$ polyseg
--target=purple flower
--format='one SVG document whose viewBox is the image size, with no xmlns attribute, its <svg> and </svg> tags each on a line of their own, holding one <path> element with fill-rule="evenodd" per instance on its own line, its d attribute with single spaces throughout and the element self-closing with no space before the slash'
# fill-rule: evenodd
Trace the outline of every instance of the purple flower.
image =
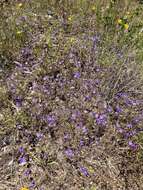
<svg viewBox="0 0 143 190">
<path fill-rule="evenodd" d="M 99 116 L 99 114 L 94 112 L 92 112 L 92 116 L 97 119 Z"/>
<path fill-rule="evenodd" d="M 32 180 L 32 182 L 30 184 L 30 188 L 34 188 L 35 186 L 36 185 L 34 180 Z"/>
<path fill-rule="evenodd" d="M 100 144 L 100 138 L 97 138 L 95 142 L 97 146 L 98 145 Z"/>
<path fill-rule="evenodd" d="M 74 74 L 74 78 L 78 78 L 76 79 L 80 78 L 81 75 L 80 72 L 75 72 Z"/>
<path fill-rule="evenodd" d="M 25 165 L 27 162 L 25 157 L 23 156 L 24 157 L 20 157 L 19 160 L 19 164 L 21 165 Z"/>
<path fill-rule="evenodd" d="M 97 79 L 95 81 L 96 85 L 99 85 L 100 81 L 101 80 Z"/>
<path fill-rule="evenodd" d="M 26 21 L 27 17 L 27 16 L 24 15 L 20 17 L 21 22 L 22 21 Z"/>
<path fill-rule="evenodd" d="M 73 157 L 74 155 L 74 151 L 73 153 L 72 149 L 68 148 L 65 152 L 65 154 L 69 157 Z"/>
<path fill-rule="evenodd" d="M 22 105 L 22 99 L 19 97 L 18 96 L 15 100 L 16 105 L 17 107 L 21 107 Z"/>
<path fill-rule="evenodd" d="M 80 61 L 77 61 L 75 64 L 76 67 L 79 68 L 81 67 L 81 65 Z"/>
<path fill-rule="evenodd" d="M 89 174 L 86 168 L 84 167 L 80 167 L 80 172 L 85 176 L 89 176 Z"/>
<path fill-rule="evenodd" d="M 25 176 L 29 176 L 31 172 L 30 168 L 29 170 L 28 168 L 24 173 Z"/>
<path fill-rule="evenodd" d="M 32 55 L 32 50 L 28 47 L 24 47 L 26 48 L 23 48 L 21 52 L 23 57 L 27 58 L 28 56 Z"/>
<path fill-rule="evenodd" d="M 67 132 L 64 136 L 64 140 L 68 140 L 70 137 L 68 133 Z"/>
<path fill-rule="evenodd" d="M 84 97 L 84 101 L 90 101 L 91 100 L 91 96 L 88 95 Z"/>
<path fill-rule="evenodd" d="M 120 133 L 124 133 L 124 130 L 120 127 L 119 123 L 116 123 L 115 128 L 116 126 L 117 131 Z"/>
<path fill-rule="evenodd" d="M 133 150 L 136 150 L 138 146 L 138 145 L 134 143 L 131 141 L 128 142 L 129 147 Z"/>
<path fill-rule="evenodd" d="M 107 112 L 110 113 L 112 112 L 112 107 L 110 106 L 107 107 Z"/>
<path fill-rule="evenodd" d="M 18 124 L 16 124 L 17 129 L 21 130 L 23 127 L 22 125 Z"/>
<path fill-rule="evenodd" d="M 132 124 L 127 124 L 127 127 L 131 129 L 133 126 Z"/>
<path fill-rule="evenodd" d="M 129 106 L 137 105 L 135 104 L 137 103 L 133 100 L 127 98 L 125 101 L 125 103 Z"/>
<path fill-rule="evenodd" d="M 48 115 L 46 118 L 47 121 L 49 125 L 55 125 L 56 120 L 54 116 L 52 116 Z"/>
<path fill-rule="evenodd" d="M 105 126 L 107 123 L 107 116 L 104 114 L 102 114 L 97 117 L 99 118 L 96 118 L 96 121 L 98 125 L 100 125 Z"/>
<path fill-rule="evenodd" d="M 127 97 L 127 95 L 128 94 L 124 93 L 121 92 L 116 95 L 119 97 Z"/>
<path fill-rule="evenodd" d="M 123 133 L 125 131 L 121 128 L 117 128 L 117 130 L 119 133 Z"/>
<path fill-rule="evenodd" d="M 20 153 L 23 153 L 24 152 L 24 148 L 22 147 L 20 147 L 19 150 Z"/>
<path fill-rule="evenodd" d="M 95 44 L 100 42 L 100 36 L 96 34 L 92 37 L 91 38 L 91 39 Z"/>
<path fill-rule="evenodd" d="M 122 109 L 118 106 L 116 106 L 116 110 L 115 108 L 116 113 L 121 113 L 122 111 Z"/>
<path fill-rule="evenodd" d="M 136 131 L 131 131 L 126 133 L 125 134 L 125 138 L 128 138 L 134 136 L 136 133 Z"/>
<path fill-rule="evenodd" d="M 99 72 L 100 70 L 100 68 L 96 68 L 96 72 Z"/>
<path fill-rule="evenodd" d="M 42 139 L 43 135 L 43 134 L 39 132 L 37 133 L 36 134 L 37 137 L 40 141 Z"/>
<path fill-rule="evenodd" d="M 136 119 L 135 117 L 132 121 L 134 125 L 135 124 L 139 123 L 140 120 L 136 117 Z"/>
<path fill-rule="evenodd" d="M 85 126 L 82 128 L 83 133 L 87 134 L 88 130 Z"/>
<path fill-rule="evenodd" d="M 80 140 L 80 146 L 84 146 L 84 141 L 82 140 Z"/>
<path fill-rule="evenodd" d="M 122 52 L 118 52 L 117 55 L 118 59 L 121 59 L 123 57 L 123 53 Z"/>
</svg>

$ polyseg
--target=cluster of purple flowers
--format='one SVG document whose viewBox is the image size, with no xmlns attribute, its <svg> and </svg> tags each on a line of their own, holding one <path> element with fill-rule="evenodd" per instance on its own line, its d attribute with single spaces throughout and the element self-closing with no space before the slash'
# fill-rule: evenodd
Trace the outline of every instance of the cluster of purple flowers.
<svg viewBox="0 0 143 190">
<path fill-rule="evenodd" d="M 97 124 L 102 126 L 106 126 L 107 122 L 107 115 L 105 114 L 100 114 L 96 116 L 96 122 Z"/>
<path fill-rule="evenodd" d="M 20 147 L 19 150 L 20 156 L 18 160 L 20 165 L 23 165 L 27 164 L 27 160 L 25 155 L 25 151 L 23 147 Z"/>
<path fill-rule="evenodd" d="M 72 158 L 74 155 L 74 153 L 72 149 L 70 148 L 69 148 L 65 150 L 65 154 L 70 158 Z"/>
<path fill-rule="evenodd" d="M 89 174 L 88 170 L 84 167 L 80 167 L 80 171 L 84 176 L 88 177 L 89 175 Z"/>
</svg>

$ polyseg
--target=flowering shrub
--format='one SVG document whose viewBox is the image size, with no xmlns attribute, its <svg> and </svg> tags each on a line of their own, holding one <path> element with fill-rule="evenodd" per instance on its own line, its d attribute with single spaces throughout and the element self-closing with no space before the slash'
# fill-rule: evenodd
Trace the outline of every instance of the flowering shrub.
<svg viewBox="0 0 143 190">
<path fill-rule="evenodd" d="M 3 51 L 0 55 L 0 60 L 2 64 L 0 68 L 1 85 L 0 90 L 0 130 L 1 150 L 2 160 L 0 160 L 0 168 L 2 165 L 2 183 L 5 184 L 4 189 L 15 189 L 25 185 L 21 190 L 36 189 L 48 189 L 52 190 L 65 189 L 106 189 L 141 189 L 142 185 L 142 170 L 141 166 L 143 161 L 142 157 L 143 133 L 143 92 L 142 67 L 140 64 L 141 56 L 140 52 L 141 48 L 136 28 L 133 32 L 134 20 L 135 19 L 118 14 L 122 8 L 120 4 L 112 1 L 108 4 L 96 1 L 83 1 L 71 2 L 43 1 L 36 0 L 34 1 L 11 1 L 9 5 L 3 2 L 2 7 L 2 18 L 4 19 L 2 27 L 2 40 L 0 47 Z M 131 6 L 135 13 L 141 5 L 137 4 L 135 8 Z M 7 31 L 4 31 L 5 24 Z"/>
</svg>

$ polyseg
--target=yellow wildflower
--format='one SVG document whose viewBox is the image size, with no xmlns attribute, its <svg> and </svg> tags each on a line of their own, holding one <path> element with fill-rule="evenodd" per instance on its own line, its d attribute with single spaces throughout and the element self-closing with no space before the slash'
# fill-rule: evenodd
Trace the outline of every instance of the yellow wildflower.
<svg viewBox="0 0 143 190">
<path fill-rule="evenodd" d="M 92 10 L 95 11 L 96 9 L 96 7 L 94 6 L 92 6 Z"/>
<path fill-rule="evenodd" d="M 96 187 L 94 186 L 92 186 L 90 190 L 96 190 Z"/>
<path fill-rule="evenodd" d="M 126 15 L 122 18 L 125 20 L 128 19 L 128 15 Z"/>
<path fill-rule="evenodd" d="M 19 3 L 18 6 L 20 8 L 24 5 L 21 3 Z"/>
<path fill-rule="evenodd" d="M 89 166 L 88 168 L 90 173 L 94 174 L 93 173 L 95 172 L 92 166 Z"/>
<path fill-rule="evenodd" d="M 125 14 L 129 15 L 131 13 L 129 11 Z"/>
<path fill-rule="evenodd" d="M 117 22 L 117 23 L 121 25 L 123 23 L 122 19 L 118 19 Z"/>
<path fill-rule="evenodd" d="M 23 32 L 21 31 L 17 31 L 16 34 L 19 35 Z"/>
<path fill-rule="evenodd" d="M 127 23 L 125 24 L 124 25 L 125 30 L 128 30 L 129 26 Z"/>
<path fill-rule="evenodd" d="M 68 21 L 72 21 L 72 16 L 69 16 L 68 19 Z"/>
<path fill-rule="evenodd" d="M 72 44 L 75 40 L 75 38 L 73 37 L 72 38 L 71 36 L 70 41 Z"/>
<path fill-rule="evenodd" d="M 26 187 L 23 187 L 19 190 L 30 190 Z"/>
</svg>

